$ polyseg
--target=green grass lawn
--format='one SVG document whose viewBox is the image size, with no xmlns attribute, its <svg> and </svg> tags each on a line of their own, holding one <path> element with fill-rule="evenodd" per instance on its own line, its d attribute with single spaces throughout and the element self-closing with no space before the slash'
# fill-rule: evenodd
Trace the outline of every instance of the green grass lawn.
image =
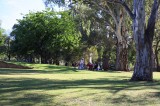
<svg viewBox="0 0 160 106">
<path fill-rule="evenodd" d="M 24 64 L 27 66 L 33 67 L 33 69 L 26 70 L 18 69 L 0 69 L 0 106 L 143 106 L 141 105 L 148 106 L 160 106 L 160 73 L 154 72 L 154 79 L 157 81 L 151 82 L 129 82 L 128 80 L 131 78 L 132 72 L 98 72 L 92 71 L 78 70 L 69 67 L 40 64 Z"/>
</svg>

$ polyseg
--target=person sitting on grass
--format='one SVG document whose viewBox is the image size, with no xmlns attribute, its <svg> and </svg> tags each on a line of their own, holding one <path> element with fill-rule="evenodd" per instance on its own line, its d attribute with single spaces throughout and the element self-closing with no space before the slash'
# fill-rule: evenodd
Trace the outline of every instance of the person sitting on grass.
<svg viewBox="0 0 160 106">
<path fill-rule="evenodd" d="M 87 65 L 87 69 L 89 70 L 93 70 L 93 64 L 89 62 Z"/>
<path fill-rule="evenodd" d="M 80 61 L 78 69 L 83 70 L 84 68 L 84 61 L 83 57 Z"/>
</svg>

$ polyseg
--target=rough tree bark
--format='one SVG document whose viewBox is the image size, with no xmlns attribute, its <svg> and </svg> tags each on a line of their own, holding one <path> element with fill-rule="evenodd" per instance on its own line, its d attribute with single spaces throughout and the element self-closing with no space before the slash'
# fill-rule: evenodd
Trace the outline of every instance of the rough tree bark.
<svg viewBox="0 0 160 106">
<path fill-rule="evenodd" d="M 117 36 L 117 44 L 116 48 L 117 46 L 116 51 L 116 70 L 123 71 L 128 71 L 128 47 L 127 42 L 125 38 L 125 36 L 126 35 L 122 34 L 122 23 L 120 23 L 117 30 L 116 29 L 117 34 L 116 32 Z"/>
<path fill-rule="evenodd" d="M 159 64 L 159 60 L 158 56 L 160 49 L 159 50 L 158 46 L 160 42 L 160 40 L 158 40 L 156 44 L 155 50 L 155 54 L 156 66 L 156 70 L 159 71 L 160 71 L 160 69 L 159 66 L 160 68 Z"/>
<path fill-rule="evenodd" d="M 132 18 L 133 22 L 133 27 L 134 39 L 136 47 L 136 61 L 134 69 L 134 72 L 132 76 L 131 81 L 151 81 L 153 80 L 152 63 L 152 56 L 153 54 L 152 45 L 154 33 L 154 31 L 156 19 L 158 8 L 159 8 L 160 0 L 154 0 L 154 1 L 151 12 L 148 22 L 147 27 L 145 25 L 145 0 L 134 0 L 133 3 L 133 7 L 134 13 L 132 13 L 132 12 L 127 5 L 124 0 L 116 0 L 115 2 L 119 3 L 123 6 L 130 16 Z"/>
<path fill-rule="evenodd" d="M 114 30 L 115 34 L 117 37 L 117 42 L 116 63 L 116 70 L 119 70 L 124 71 L 128 70 L 128 57 L 127 53 L 128 55 L 126 39 L 124 39 L 124 36 L 123 36 L 121 31 L 122 27 L 123 19 L 124 15 L 122 11 L 123 11 L 122 7 L 118 4 L 115 4 L 114 10 L 113 11 L 113 7 L 108 4 L 108 2 L 115 2 L 115 0 L 104 0 L 104 3 L 101 2 L 103 1 L 98 2 L 93 0 L 85 0 L 83 1 L 88 2 L 92 4 L 93 4 L 108 14 L 113 18 L 115 26 L 115 28 L 111 28 Z M 108 24 L 108 20 L 107 18 L 106 22 L 110 27 L 113 26 L 110 22 Z"/>
<path fill-rule="evenodd" d="M 117 43 L 116 56 L 116 70 L 123 71 L 128 71 L 128 50 L 125 43 L 121 42 L 119 42 Z"/>
<path fill-rule="evenodd" d="M 112 11 L 110 7 L 108 6 L 110 5 L 107 5 L 109 12 L 113 19 L 115 23 L 115 28 L 116 26 L 115 33 L 117 38 L 116 53 L 116 70 L 123 71 L 127 71 L 128 69 L 128 55 L 127 46 L 128 48 L 127 42 L 125 33 L 122 33 L 123 29 L 124 19 L 124 13 L 123 9 L 124 11 L 123 7 L 122 9 L 120 5 L 116 5 L 116 12 Z"/>
<path fill-rule="evenodd" d="M 103 56 L 102 61 L 102 66 L 105 71 L 107 71 L 109 68 L 109 61 L 110 53 L 106 52 L 108 51 L 106 47 L 104 51 L 103 50 L 103 54 L 102 58 Z"/>
<path fill-rule="evenodd" d="M 153 79 L 153 75 L 152 68 L 153 70 L 152 58 L 153 52 L 152 48 L 152 44 L 153 40 L 154 32 L 156 17 L 159 5 L 159 1 L 158 0 L 154 0 L 154 2 L 151 13 L 150 18 L 149 18 L 147 27 L 145 30 L 145 0 L 134 0 L 134 11 L 135 17 L 133 21 L 134 25 L 133 23 L 134 38 L 136 47 L 136 62 L 133 75 L 131 79 L 131 80 L 136 81 L 136 80 L 145 81 L 152 81 Z"/>
<path fill-rule="evenodd" d="M 143 0 L 134 0 L 134 9 L 135 19 L 133 21 L 134 40 L 135 41 L 136 49 L 136 61 L 134 69 L 134 72 L 132 77 L 131 80 L 150 80 L 154 79 L 152 77 L 152 67 L 151 63 L 152 58 L 151 57 L 152 53 L 152 49 L 148 43 L 145 39 L 145 1 Z"/>
</svg>

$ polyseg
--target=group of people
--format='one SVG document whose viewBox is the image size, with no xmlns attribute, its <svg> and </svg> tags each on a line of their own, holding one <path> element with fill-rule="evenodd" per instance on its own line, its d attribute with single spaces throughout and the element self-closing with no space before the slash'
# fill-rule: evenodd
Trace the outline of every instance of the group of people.
<svg viewBox="0 0 160 106">
<path fill-rule="evenodd" d="M 98 70 L 96 71 L 101 70 L 102 70 L 102 65 L 97 62 L 95 63 L 90 63 L 90 62 L 86 65 L 88 70 Z"/>
<path fill-rule="evenodd" d="M 101 70 L 102 69 L 102 65 L 97 62 L 96 63 L 92 63 L 90 62 L 86 65 L 85 66 L 84 59 L 82 58 L 79 63 L 78 68 L 80 70 L 86 69 L 91 70 Z"/>
</svg>

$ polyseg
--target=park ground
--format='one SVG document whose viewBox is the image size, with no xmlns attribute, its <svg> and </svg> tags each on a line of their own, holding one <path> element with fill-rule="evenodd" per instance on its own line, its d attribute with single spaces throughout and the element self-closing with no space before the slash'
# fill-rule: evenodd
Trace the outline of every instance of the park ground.
<svg viewBox="0 0 160 106">
<path fill-rule="evenodd" d="M 3 68 L 0 69 L 0 106 L 143 106 L 141 105 L 148 106 L 159 106 L 160 102 L 160 73 L 154 72 L 154 82 L 130 82 L 129 80 L 131 77 L 133 72 L 111 71 L 104 72 L 102 71 L 96 71 L 78 70 L 74 68 L 70 67 L 50 65 L 44 64 L 31 64 L 15 63 L 23 65 L 34 68 L 32 69 L 25 69 Z"/>
</svg>

